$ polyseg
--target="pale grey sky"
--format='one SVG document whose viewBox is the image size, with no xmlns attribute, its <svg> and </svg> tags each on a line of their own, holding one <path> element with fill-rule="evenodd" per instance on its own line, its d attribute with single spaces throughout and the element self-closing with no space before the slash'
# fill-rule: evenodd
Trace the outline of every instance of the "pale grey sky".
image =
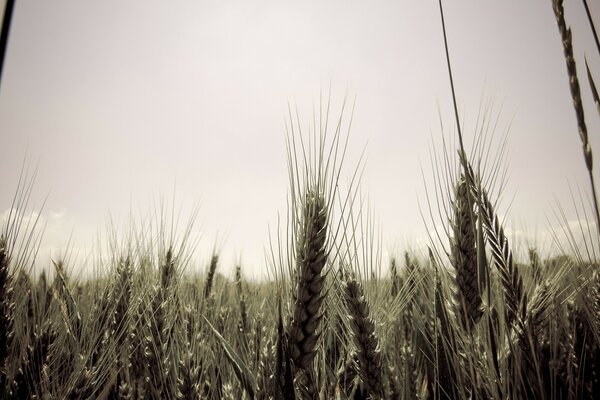
<svg viewBox="0 0 600 400">
<path fill-rule="evenodd" d="M 385 252 L 401 251 L 406 245 L 415 246 L 426 237 L 416 198 L 424 199 L 420 163 L 428 168 L 430 140 L 440 136 L 438 103 L 446 126 L 452 126 L 452 110 L 437 1 L 158 1 L 20 1 L 16 5 L 0 91 L 0 132 L 3 154 L 0 158 L 0 213 L 9 208 L 24 155 L 40 166 L 32 203 L 37 204 L 50 192 L 43 214 L 48 224 L 43 248 L 64 248 L 72 231 L 74 248 L 90 248 L 95 233 L 103 231 L 109 212 L 118 220 L 125 220 L 131 207 L 142 215 L 161 194 L 170 199 L 175 183 L 177 201 L 184 201 L 184 216 L 196 199 L 201 201 L 197 229 L 203 233 L 199 257 L 204 260 L 218 234 L 225 270 L 241 255 L 246 268 L 261 274 L 268 224 L 276 225 L 278 212 L 285 216 L 287 182 L 284 139 L 287 102 L 295 103 L 307 122 L 320 89 L 332 85 L 333 104 L 339 105 L 347 89 L 356 99 L 350 154 L 355 160 L 368 141 L 363 186 L 381 224 Z M 446 20 L 456 86 L 466 136 L 471 139 L 481 98 L 494 100 L 502 128 L 511 123 L 509 147 L 510 174 L 505 204 L 512 202 L 510 221 L 515 229 L 544 230 L 556 196 L 569 212 L 571 205 L 567 182 L 588 189 L 561 46 L 550 1 L 446 1 Z M 566 18 L 572 27 L 592 146 L 600 160 L 599 118 L 591 104 L 583 62 L 584 52 L 600 83 L 600 63 L 580 1 L 566 1 Z M 600 27 L 600 6 L 590 1 L 596 25 Z"/>
</svg>

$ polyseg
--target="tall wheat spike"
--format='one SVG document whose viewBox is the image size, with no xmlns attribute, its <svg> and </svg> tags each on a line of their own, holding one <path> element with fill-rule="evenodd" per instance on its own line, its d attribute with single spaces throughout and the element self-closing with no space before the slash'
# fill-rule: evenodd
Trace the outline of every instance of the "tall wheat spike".
<svg viewBox="0 0 600 400">
<path fill-rule="evenodd" d="M 173 287 L 175 283 L 176 260 L 170 247 L 161 261 L 160 270 L 160 286 L 154 288 L 151 310 L 152 315 L 149 314 L 150 336 L 146 338 L 146 355 L 148 372 L 149 376 L 146 378 L 147 390 L 153 397 L 159 394 L 165 398 L 175 398 L 175 388 L 173 376 L 174 364 L 171 355 L 173 345 L 172 338 L 175 321 L 170 307 L 175 307 L 175 291 Z"/>
<path fill-rule="evenodd" d="M 319 336 L 319 325 L 323 315 L 320 309 L 323 301 L 323 286 L 325 277 L 322 273 L 327 259 L 326 245 L 327 233 L 327 210 L 323 194 L 317 191 L 309 189 L 303 199 L 301 220 L 297 237 L 296 250 L 296 261 L 297 285 L 294 297 L 294 310 L 289 329 L 289 339 L 290 353 L 295 370 L 295 376 L 299 381 L 300 393 L 305 393 L 304 398 L 309 398 L 316 395 L 316 388 L 312 387 L 314 382 L 312 377 L 311 365 L 316 353 Z"/>
<path fill-rule="evenodd" d="M 114 390 L 116 390 L 120 398 L 127 398 L 131 390 L 129 383 L 130 381 L 130 362 L 132 350 L 132 345 L 130 339 L 132 333 L 132 329 L 129 318 L 129 308 L 131 303 L 132 293 L 132 271 L 131 258 L 127 257 L 119 260 L 116 271 L 117 279 L 112 289 L 111 299 L 116 302 L 113 317 L 110 325 L 111 335 L 117 348 L 117 364 L 119 371 Z"/>
<path fill-rule="evenodd" d="M 363 292 L 362 286 L 355 279 L 351 278 L 345 283 L 344 292 L 345 303 L 348 310 L 351 330 L 351 335 L 355 350 L 355 354 L 357 361 L 357 368 L 360 378 L 366 389 L 369 399 L 384 399 L 384 394 L 382 357 L 378 338 L 375 332 L 375 325 L 370 312 L 369 306 Z"/>
<path fill-rule="evenodd" d="M 235 276 L 235 280 L 239 306 L 240 312 L 240 322 L 239 329 L 241 333 L 243 342 L 247 343 L 249 328 L 248 316 L 246 300 L 246 296 L 244 292 L 243 285 L 243 281 L 241 269 L 241 265 L 239 263 L 236 267 Z"/>
<path fill-rule="evenodd" d="M 513 329 L 513 339 L 521 353 L 520 355 L 521 365 L 515 367 L 524 380 L 523 388 L 520 389 L 522 393 L 528 393 L 529 398 L 538 398 L 542 397 L 543 384 L 539 375 L 541 367 L 539 361 L 539 343 L 543 328 L 547 321 L 547 313 L 552 300 L 549 283 L 545 281 L 536 287 L 531 299 L 524 306 L 524 310 L 515 322 Z"/>
<path fill-rule="evenodd" d="M 564 55 L 569 81 L 569 86 L 577 121 L 577 125 L 582 146 L 583 154 L 590 182 L 592 193 L 597 228 L 600 236 L 600 211 L 593 173 L 593 158 L 591 145 L 589 141 L 579 82 L 573 48 L 572 34 L 571 29 L 567 26 L 564 15 L 563 0 L 552 0 L 552 5 L 562 42 Z"/>
<path fill-rule="evenodd" d="M 474 204 L 471 191 L 465 178 L 462 174 L 456 186 L 454 204 L 454 218 L 452 222 L 453 236 L 451 240 L 451 259 L 455 272 L 455 279 L 456 287 L 455 298 L 457 309 L 457 316 L 462 321 L 464 328 L 470 328 L 479 321 L 483 313 L 481 295 L 479 290 L 476 240 Z"/>
<path fill-rule="evenodd" d="M 281 301 L 281 297 L 279 297 L 277 313 L 278 315 L 275 362 L 275 368 L 273 380 L 273 384 L 274 400 L 280 400 L 287 399 L 294 400 L 295 396 L 292 367 L 291 363 L 290 348 L 284 327 Z"/>
<path fill-rule="evenodd" d="M 515 320 L 519 317 L 524 294 L 523 283 L 518 267 L 514 263 L 508 240 L 505 235 L 504 230 L 497 216 L 494 212 L 491 202 L 486 198 L 484 198 L 482 215 L 489 243 L 492 250 L 492 255 L 499 272 L 504 293 L 507 325 L 510 327 Z"/>
<path fill-rule="evenodd" d="M 390 278 L 392 282 L 391 289 L 390 293 L 392 297 L 396 297 L 398 295 L 400 288 L 400 281 L 397 269 L 396 261 L 395 257 L 392 257 L 390 261 Z"/>
<path fill-rule="evenodd" d="M 518 266 L 514 263 L 512 251 L 499 218 L 495 211 L 487 192 L 484 188 L 472 183 L 471 188 L 474 197 L 478 199 L 479 218 L 481 218 L 486 236 L 487 242 L 490 245 L 492 258 L 500 274 L 501 282 L 505 299 L 506 319 L 509 330 L 514 321 L 520 314 L 524 296 L 523 281 Z M 477 182 L 471 165 L 466 161 L 467 169 L 467 180 L 470 182 Z"/>
<path fill-rule="evenodd" d="M 211 294 L 212 290 L 213 282 L 215 274 L 218 264 L 218 254 L 214 253 L 211 258 L 211 260 L 208 271 L 204 288 L 204 298 L 205 300 L 209 298 Z"/>
<path fill-rule="evenodd" d="M 419 306 L 416 303 L 418 289 L 417 284 L 417 272 L 420 271 L 418 263 L 414 262 L 411 258 L 408 252 L 405 252 L 404 257 L 404 280 L 410 294 L 407 302 L 403 309 L 402 322 L 404 326 L 403 329 L 405 338 L 408 340 L 415 336 L 417 330 L 414 325 L 415 315 L 415 309 Z"/>
<path fill-rule="evenodd" d="M 592 279 L 590 283 L 591 287 L 590 290 L 592 305 L 591 303 L 592 315 L 591 319 L 594 329 L 600 332 L 600 271 L 597 270 L 593 272 Z M 600 335 L 597 335 L 596 338 L 598 347 L 600 347 Z"/>
<path fill-rule="evenodd" d="M 441 281 L 432 251 L 429 249 L 429 256 L 435 270 L 435 316 L 439 323 L 439 329 L 436 329 L 435 336 L 436 358 L 436 372 L 437 384 L 436 391 L 440 398 L 453 400 L 457 398 L 455 386 L 455 379 L 456 375 L 453 370 L 450 363 L 450 350 L 454 347 L 452 344 L 452 335 L 450 323 L 446 310 L 446 304 L 443 293 Z"/>
<path fill-rule="evenodd" d="M 7 366 L 10 344 L 13 336 L 14 308 L 14 304 L 12 298 L 12 292 L 11 275 L 9 269 L 9 256 L 5 237 L 1 235 L 0 240 L 0 388 L 8 388 Z M 0 398 L 1 396 L 4 389 L 0 389 Z"/>
</svg>

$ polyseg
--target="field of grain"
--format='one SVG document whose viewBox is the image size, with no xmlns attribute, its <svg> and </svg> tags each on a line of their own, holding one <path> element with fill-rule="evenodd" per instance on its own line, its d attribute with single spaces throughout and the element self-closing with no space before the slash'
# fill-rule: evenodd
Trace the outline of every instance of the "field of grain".
<svg viewBox="0 0 600 400">
<path fill-rule="evenodd" d="M 99 258 L 94 278 L 75 279 L 69 258 L 54 260 L 52 273 L 32 274 L 41 229 L 23 217 L 34 181 L 22 171 L 11 214 L 0 235 L 0 399 L 490 399 L 592 399 L 600 397 L 600 272 L 598 264 L 600 219 L 592 160 L 580 91 L 589 89 L 598 108 L 587 110 L 590 118 L 600 118 L 600 99 L 589 67 L 585 81 L 578 78 L 572 39 L 560 0 L 552 2 L 563 45 L 570 91 L 577 119 L 572 138 L 581 142 L 592 202 L 582 213 L 589 221 L 579 227 L 584 242 L 576 242 L 572 232 L 556 232 L 557 241 L 564 239 L 572 245 L 563 255 L 545 259 L 532 247 L 528 259 L 517 260 L 496 201 L 501 186 L 503 147 L 489 150 L 486 139 L 467 151 L 460 128 L 456 132 L 457 148 L 442 147 L 432 158 L 435 173 L 422 211 L 424 222 L 432 225 L 427 257 L 408 253 L 383 261 L 374 220 L 360 185 L 362 162 L 355 166 L 345 165 L 351 104 L 345 103 L 341 115 L 330 115 L 328 96 L 322 96 L 313 126 L 303 127 L 290 109 L 286 137 L 289 180 L 288 211 L 270 240 L 266 264 L 271 279 L 262 282 L 246 278 L 244 265 L 236 265 L 235 279 L 225 279 L 216 249 L 203 275 L 190 274 L 187 270 L 194 248 L 187 228 L 181 236 L 173 234 L 169 217 L 136 226 L 109 239 L 109 256 Z M 449 78 L 452 83 L 450 56 L 447 52 Z M 461 126 L 455 100 L 457 127 Z"/>
</svg>

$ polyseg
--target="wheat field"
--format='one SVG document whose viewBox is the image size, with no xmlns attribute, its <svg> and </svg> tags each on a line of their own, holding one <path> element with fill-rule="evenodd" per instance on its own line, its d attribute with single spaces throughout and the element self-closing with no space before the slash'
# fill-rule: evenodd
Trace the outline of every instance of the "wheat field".
<svg viewBox="0 0 600 400">
<path fill-rule="evenodd" d="M 363 163 L 347 168 L 345 161 L 353 109 L 345 102 L 340 115 L 331 116 L 326 95 L 313 125 L 303 130 L 291 109 L 286 129 L 289 208 L 282 226 L 270 237 L 265 265 L 271 279 L 263 281 L 249 280 L 243 264 L 235 265 L 235 279 L 225 278 L 218 251 L 214 251 L 203 275 L 191 274 L 188 269 L 195 246 L 190 236 L 195 213 L 181 236 L 172 233 L 169 217 L 137 225 L 110 238 L 108 256 L 99 258 L 96 276 L 84 279 L 73 278 L 70 258 L 53 260 L 53 271 L 32 274 L 41 237 L 39 226 L 23 218 L 34 181 L 24 172 L 15 191 L 14 212 L 2 228 L 0 240 L 0 399 L 509 399 L 592 399 L 600 397 L 600 271 L 598 263 L 600 218 L 594 177 L 593 154 L 586 127 L 581 91 L 590 90 L 597 108 L 588 110 L 588 118 L 600 118 L 600 103 L 592 72 L 586 65 L 586 79 L 579 79 L 573 52 L 574 45 L 561 0 L 551 1 L 563 47 L 570 92 L 577 120 L 572 139 L 581 141 L 592 201 L 585 213 L 590 223 L 581 226 L 584 244 L 571 240 L 572 232 L 556 232 L 573 245 L 561 256 L 546 258 L 530 247 L 526 259 L 516 259 L 515 246 L 507 235 L 498 199 L 498 187 L 502 186 L 502 153 L 491 157 L 484 139 L 473 149 L 466 149 L 460 128 L 455 131 L 457 148 L 445 148 L 431 160 L 435 171 L 423 210 L 431 240 L 425 255 L 408 253 L 382 260 L 376 225 L 359 184 Z M 449 78 L 452 83 L 450 57 L 447 52 Z"/>
</svg>

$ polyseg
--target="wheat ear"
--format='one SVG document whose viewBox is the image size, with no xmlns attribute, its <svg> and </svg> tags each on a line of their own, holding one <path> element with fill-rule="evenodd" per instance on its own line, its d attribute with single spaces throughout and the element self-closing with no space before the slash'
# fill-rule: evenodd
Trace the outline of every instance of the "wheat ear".
<svg viewBox="0 0 600 400">
<path fill-rule="evenodd" d="M 451 241 L 451 259 L 455 272 L 454 278 L 456 286 L 455 299 L 457 308 L 457 317 L 461 318 L 464 327 L 470 328 L 479 321 L 483 313 L 481 295 L 479 290 L 477 256 L 475 214 L 473 210 L 474 200 L 465 177 L 461 176 L 456 186 L 454 204 L 454 220 L 452 221 L 453 237 Z"/>
<path fill-rule="evenodd" d="M 365 387 L 369 398 L 374 399 L 380 399 L 384 397 L 383 378 L 382 360 L 378 337 L 376 335 L 374 322 L 370 314 L 369 306 L 362 289 L 361 285 L 354 279 L 350 279 L 345 283 L 344 292 L 345 303 L 348 310 L 351 329 L 351 335 L 354 346 L 358 366 L 357 370 L 361 380 Z"/>
<path fill-rule="evenodd" d="M 580 87 L 577 72 L 576 63 L 574 57 L 572 35 L 571 29 L 566 24 L 564 13 L 563 0 L 552 0 L 553 9 L 560 34 L 562 42 L 564 55 L 569 79 L 569 85 L 576 117 L 584 158 L 590 181 L 592 192 L 596 221 L 598 232 L 600 235 L 600 213 L 593 174 L 593 162 L 592 149 L 589 141 L 581 95 Z"/>
<path fill-rule="evenodd" d="M 294 309 L 289 331 L 289 338 L 290 354 L 294 367 L 294 374 L 301 392 L 306 399 L 311 391 L 316 396 L 316 389 L 311 387 L 314 383 L 311 373 L 311 365 L 316 353 L 319 336 L 319 325 L 322 318 L 321 307 L 324 296 L 323 292 L 324 276 L 323 271 L 327 258 L 326 244 L 327 238 L 327 208 L 323 194 L 315 190 L 308 190 L 303 200 L 301 220 L 298 229 L 296 248 L 296 263 L 297 285 L 294 301 Z"/>
<path fill-rule="evenodd" d="M 215 274 L 218 264 L 218 255 L 215 253 L 213 253 L 209 267 L 204 288 L 204 298 L 205 300 L 209 298 L 211 294 Z"/>
<path fill-rule="evenodd" d="M 3 235 L 0 239 L 0 387 L 5 388 L 9 387 L 7 380 L 7 365 L 9 353 L 9 349 L 13 334 L 14 308 L 14 304 L 12 300 L 12 292 L 11 275 L 9 269 L 9 257 L 5 238 Z M 0 396 L 3 394 L 0 388 Z"/>
</svg>

